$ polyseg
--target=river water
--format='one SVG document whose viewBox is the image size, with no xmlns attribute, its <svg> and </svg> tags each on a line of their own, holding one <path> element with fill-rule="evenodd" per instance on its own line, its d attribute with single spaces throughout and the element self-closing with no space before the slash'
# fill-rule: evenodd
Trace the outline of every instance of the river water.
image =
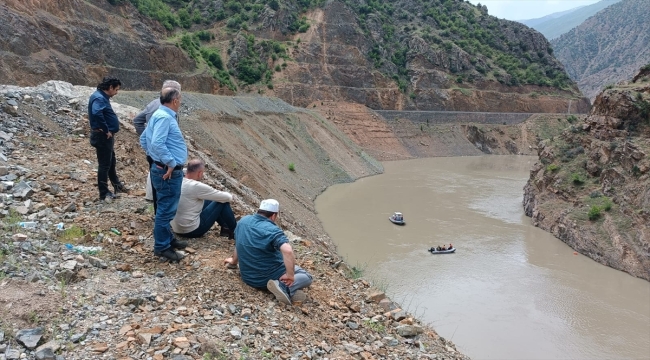
<svg viewBox="0 0 650 360">
<path fill-rule="evenodd" d="M 463 353 L 478 359 L 619 359 L 623 358 L 650 359 L 650 283 L 601 265 L 582 255 L 575 255 L 570 247 L 546 232 L 532 226 L 522 207 L 523 188 L 535 158 L 519 156 L 484 156 L 480 157 L 434 158 L 384 163 L 385 173 L 346 184 L 332 186 L 316 200 L 316 208 L 326 230 L 348 263 L 364 269 L 364 275 L 410 312 L 433 327 L 441 336 L 452 340 Z M 450 244 L 457 248 L 456 254 L 432 255 L 426 251 L 430 246 Z M 395 211 L 404 212 L 405 226 L 392 225 L 387 218 Z"/>
</svg>

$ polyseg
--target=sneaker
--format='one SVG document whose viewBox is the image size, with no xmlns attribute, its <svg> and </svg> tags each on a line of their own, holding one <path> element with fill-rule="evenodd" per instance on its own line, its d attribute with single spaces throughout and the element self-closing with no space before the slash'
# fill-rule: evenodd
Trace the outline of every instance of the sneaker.
<svg viewBox="0 0 650 360">
<path fill-rule="evenodd" d="M 294 294 L 291 298 L 291 301 L 294 302 L 302 302 L 306 301 L 307 297 L 306 293 L 301 290 L 296 290 Z"/>
<path fill-rule="evenodd" d="M 115 186 L 114 185 L 115 194 L 119 193 L 123 193 L 127 194 L 129 193 L 129 189 L 124 185 L 123 184 L 119 184 Z"/>
<path fill-rule="evenodd" d="M 161 252 L 154 252 L 155 256 L 163 257 L 167 259 L 172 262 L 177 262 L 184 258 L 184 256 L 170 248 L 166 250 Z"/>
<path fill-rule="evenodd" d="M 100 200 L 103 201 L 107 201 L 105 202 L 110 203 L 114 200 L 120 197 L 119 196 L 119 195 L 109 192 L 103 196 L 100 196 Z"/>
<path fill-rule="evenodd" d="M 170 242 L 171 247 L 175 249 L 181 250 L 186 248 L 188 246 L 188 242 L 179 240 L 175 238 Z"/>
<path fill-rule="evenodd" d="M 279 281 L 280 280 L 269 280 L 267 283 L 267 288 L 270 292 L 274 294 L 277 300 L 282 303 L 287 305 L 291 305 L 291 301 L 289 297 L 281 287 Z"/>
</svg>

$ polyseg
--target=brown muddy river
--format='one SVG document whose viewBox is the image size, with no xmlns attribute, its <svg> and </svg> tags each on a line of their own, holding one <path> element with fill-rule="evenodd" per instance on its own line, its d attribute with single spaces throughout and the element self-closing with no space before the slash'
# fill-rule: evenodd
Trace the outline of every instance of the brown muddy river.
<svg viewBox="0 0 650 360">
<path fill-rule="evenodd" d="M 546 232 L 532 226 L 522 207 L 523 188 L 535 158 L 518 156 L 484 156 L 478 157 L 435 158 L 384 163 L 384 174 L 329 188 L 316 202 L 319 216 L 329 234 L 348 263 L 365 269 L 364 276 L 382 287 L 391 298 L 425 322 L 431 324 L 440 335 L 453 341 L 462 352 L 477 359 L 650 359 L 650 283 L 601 265 L 582 255 L 574 255 L 572 249 Z M 426 251 L 430 246 L 451 243 L 457 248 L 456 254 L 432 255 Z M 406 225 L 402 227 L 390 223 L 387 218 L 395 211 L 403 211 Z"/>
</svg>

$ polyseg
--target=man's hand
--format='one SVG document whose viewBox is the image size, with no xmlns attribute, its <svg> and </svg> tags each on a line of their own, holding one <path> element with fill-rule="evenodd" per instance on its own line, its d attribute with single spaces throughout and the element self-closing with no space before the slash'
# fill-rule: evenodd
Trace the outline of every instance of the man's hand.
<svg viewBox="0 0 650 360">
<path fill-rule="evenodd" d="M 163 180 L 167 180 L 167 179 L 171 178 L 172 174 L 172 173 L 174 170 L 174 168 L 168 166 L 167 168 L 167 172 L 163 175 Z"/>
<path fill-rule="evenodd" d="M 227 268 L 231 269 L 235 269 L 237 266 L 237 261 L 236 261 L 231 257 L 224 259 L 224 264 L 225 264 Z"/>
<path fill-rule="evenodd" d="M 113 137 L 113 135 L 109 130 L 107 133 L 107 139 L 109 139 Z"/>
<path fill-rule="evenodd" d="M 294 280 L 294 274 L 289 275 L 285 273 L 279 279 L 279 281 L 283 283 L 287 286 L 291 286 L 293 284 Z"/>
</svg>

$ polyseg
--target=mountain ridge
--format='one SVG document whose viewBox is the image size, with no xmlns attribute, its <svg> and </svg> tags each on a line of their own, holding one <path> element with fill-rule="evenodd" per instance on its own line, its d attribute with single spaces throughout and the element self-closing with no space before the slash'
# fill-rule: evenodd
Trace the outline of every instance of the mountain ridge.
<svg viewBox="0 0 650 360">
<path fill-rule="evenodd" d="M 648 2 L 643 0 L 624 0 L 603 10 L 574 29 L 551 42 L 557 56 L 564 65 L 569 76 L 577 82 L 583 94 L 593 100 L 603 88 L 631 78 L 635 75 L 639 68 L 646 64 L 650 58 L 650 11 L 648 11 Z"/>
<path fill-rule="evenodd" d="M 529 26 L 542 33 L 549 41 L 555 39 L 579 25 L 602 10 L 622 0 L 602 0 L 596 3 L 572 9 L 568 12 L 561 12 L 556 14 L 562 14 L 556 17 L 550 18 L 534 24 L 534 20 L 540 20 L 546 18 L 532 19 L 519 21 Z"/>
</svg>

